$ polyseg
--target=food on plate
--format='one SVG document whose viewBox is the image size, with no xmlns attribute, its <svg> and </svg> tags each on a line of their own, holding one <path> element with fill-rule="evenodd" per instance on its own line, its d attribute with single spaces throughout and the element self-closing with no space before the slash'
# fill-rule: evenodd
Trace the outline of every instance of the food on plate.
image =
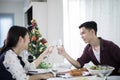
<svg viewBox="0 0 120 80">
<path fill-rule="evenodd" d="M 86 67 L 85 69 L 84 67 L 79 70 L 83 71 L 88 71 Z"/>
<path fill-rule="evenodd" d="M 75 80 L 88 80 L 88 79 L 84 77 L 80 77 Z"/>
<path fill-rule="evenodd" d="M 115 68 L 111 66 L 101 65 L 98 65 L 94 66 L 90 66 L 90 68 L 87 68 L 90 73 L 90 74 L 94 75 L 98 75 L 102 77 L 102 76 L 106 75 L 107 75 L 107 76 L 111 74 L 114 69 Z M 103 75 L 103 74 L 104 74 L 105 75 Z"/>
<path fill-rule="evenodd" d="M 91 66 L 90 69 L 95 70 L 108 70 L 114 68 L 109 66 L 96 65 L 95 66 Z"/>
<path fill-rule="evenodd" d="M 88 70 L 86 68 L 82 68 L 80 69 L 74 69 L 70 71 L 70 75 L 73 76 L 82 76 L 82 74 L 85 70 L 86 71 Z"/>
<path fill-rule="evenodd" d="M 43 69 L 47 69 L 53 66 L 49 63 L 47 62 L 41 62 L 39 66 L 39 67 Z"/>
<path fill-rule="evenodd" d="M 99 66 L 91 66 L 90 69 L 95 70 L 99 70 Z"/>
</svg>

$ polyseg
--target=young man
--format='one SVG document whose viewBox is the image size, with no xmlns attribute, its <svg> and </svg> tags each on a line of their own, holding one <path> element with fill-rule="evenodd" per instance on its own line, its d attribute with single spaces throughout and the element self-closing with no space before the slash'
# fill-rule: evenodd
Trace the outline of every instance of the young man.
<svg viewBox="0 0 120 80">
<path fill-rule="evenodd" d="M 120 75 L 120 70 L 119 72 L 120 64 L 120 48 L 115 44 L 111 41 L 105 40 L 100 37 L 97 37 L 97 26 L 96 22 L 92 21 L 87 21 L 89 22 L 86 22 L 82 24 L 79 26 L 81 38 L 83 39 L 86 44 L 87 42 L 87 45 L 84 50 L 82 56 L 80 57 L 76 60 L 75 60 L 67 54 L 67 53 L 64 48 L 65 47 L 59 48 L 58 47 L 58 52 L 59 54 L 64 56 L 69 62 L 77 68 L 83 67 L 84 65 L 85 64 L 91 61 L 96 65 L 106 65 L 113 66 L 115 69 L 112 74 L 115 75 Z"/>
</svg>

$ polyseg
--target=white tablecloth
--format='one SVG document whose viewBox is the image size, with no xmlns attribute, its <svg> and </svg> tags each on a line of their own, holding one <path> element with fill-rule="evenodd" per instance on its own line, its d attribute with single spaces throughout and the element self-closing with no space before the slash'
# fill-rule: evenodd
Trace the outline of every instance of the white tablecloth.
<svg viewBox="0 0 120 80">
<path fill-rule="evenodd" d="M 77 77 L 65 78 L 59 78 L 55 77 L 57 78 L 51 78 L 46 80 L 104 80 L 104 78 L 102 78 L 94 76 L 88 76 L 86 77 Z M 106 78 L 108 79 L 106 80 L 120 80 L 120 76 L 110 76 Z"/>
<path fill-rule="evenodd" d="M 46 80 L 104 80 L 104 78 L 93 76 L 86 76 L 82 77 L 84 76 L 76 77 L 72 77 L 68 75 L 70 74 L 66 75 L 63 77 L 50 78 Z M 36 69 L 30 72 L 34 73 L 32 74 L 37 74 L 50 72 L 52 70 L 50 69 Z M 108 75 L 107 80 L 120 80 L 120 76 L 109 76 Z M 61 68 L 63 69 L 58 69 L 58 72 L 62 72 L 60 71 L 66 72 L 64 71 L 69 71 L 69 69 L 65 69 Z"/>
</svg>

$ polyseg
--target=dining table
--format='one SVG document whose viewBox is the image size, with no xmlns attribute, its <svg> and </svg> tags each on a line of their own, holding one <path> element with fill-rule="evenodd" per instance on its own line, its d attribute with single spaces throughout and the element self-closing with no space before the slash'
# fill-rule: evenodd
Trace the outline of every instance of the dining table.
<svg viewBox="0 0 120 80">
<path fill-rule="evenodd" d="M 80 76 L 76 77 L 67 77 L 69 78 L 65 77 L 67 78 L 63 77 L 64 78 L 60 77 L 56 77 L 47 79 L 48 80 L 105 80 L 104 78 L 93 76 Z M 106 80 L 120 80 L 120 76 L 111 76 L 107 77 L 107 79 Z"/>
<path fill-rule="evenodd" d="M 104 77 L 100 77 L 95 75 L 90 75 L 76 76 L 71 76 L 69 72 L 71 69 L 64 68 L 60 67 L 62 68 L 58 68 L 54 69 L 53 68 L 45 69 L 36 69 L 29 71 L 29 74 L 35 75 L 36 74 L 40 74 L 49 73 L 50 72 L 54 74 L 54 77 L 47 79 L 45 80 L 120 80 L 120 76 L 115 75 L 113 76 L 108 76 L 107 79 L 104 79 Z M 60 74 L 63 73 L 65 74 Z"/>
</svg>

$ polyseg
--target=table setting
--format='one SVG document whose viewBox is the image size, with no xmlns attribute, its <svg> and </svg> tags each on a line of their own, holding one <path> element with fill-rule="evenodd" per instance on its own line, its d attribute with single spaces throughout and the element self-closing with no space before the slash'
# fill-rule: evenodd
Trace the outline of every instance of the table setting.
<svg viewBox="0 0 120 80">
<path fill-rule="evenodd" d="M 29 71 L 28 70 L 29 74 L 33 75 L 40 74 L 49 73 L 53 73 L 54 75 L 54 77 L 52 78 L 46 79 L 49 80 L 120 80 L 120 76 L 109 76 L 112 71 L 113 69 L 114 71 L 114 68 L 109 66 L 99 66 L 100 69 L 92 69 L 93 68 L 96 66 L 91 66 L 91 69 L 89 67 L 89 69 L 87 68 L 75 69 L 77 68 L 71 68 L 71 65 L 69 64 L 64 63 L 58 64 L 59 63 L 55 64 L 50 68 L 44 69 L 36 69 Z M 103 75 L 103 73 L 108 73 L 107 75 Z"/>
<path fill-rule="evenodd" d="M 49 55 L 46 55 L 46 56 L 42 62 L 41 61 L 40 68 L 31 70 L 27 72 L 31 75 L 42 74 L 47 73 L 51 73 L 55 76 L 52 78 L 46 79 L 49 80 L 120 80 L 120 76 L 112 76 L 110 75 L 114 69 L 115 68 L 107 65 L 95 65 L 91 62 L 90 62 L 86 64 L 85 65 L 83 68 L 77 69 L 74 67 L 71 66 L 73 65 L 66 63 L 53 63 L 52 65 L 50 61 L 49 63 Z M 59 48 L 61 47 L 62 43 L 62 41 L 60 40 L 58 41 L 56 46 Z"/>
</svg>

